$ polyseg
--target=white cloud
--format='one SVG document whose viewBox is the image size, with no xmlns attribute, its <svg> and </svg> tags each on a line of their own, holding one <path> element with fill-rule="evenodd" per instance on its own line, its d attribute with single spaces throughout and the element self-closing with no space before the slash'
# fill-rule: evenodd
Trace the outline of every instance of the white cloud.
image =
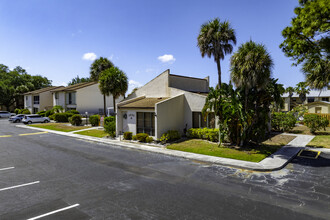
<svg viewBox="0 0 330 220">
<path fill-rule="evenodd" d="M 128 90 L 127 90 L 126 94 L 130 94 L 133 90 L 134 88 L 141 87 L 142 85 L 142 83 L 132 80 L 129 80 Z"/>
<path fill-rule="evenodd" d="M 163 56 L 159 56 L 158 59 L 159 60 L 164 63 L 172 63 L 176 60 L 173 55 L 169 54 L 164 54 Z"/>
<path fill-rule="evenodd" d="M 94 61 L 97 57 L 95 53 L 91 52 L 92 53 L 85 53 L 82 58 L 84 60 Z"/>
<path fill-rule="evenodd" d="M 145 71 L 145 72 L 150 73 L 150 72 L 154 72 L 155 70 L 151 68 L 147 68 Z"/>
<path fill-rule="evenodd" d="M 112 60 L 114 57 L 114 55 L 112 54 L 107 58 L 110 60 Z"/>
</svg>

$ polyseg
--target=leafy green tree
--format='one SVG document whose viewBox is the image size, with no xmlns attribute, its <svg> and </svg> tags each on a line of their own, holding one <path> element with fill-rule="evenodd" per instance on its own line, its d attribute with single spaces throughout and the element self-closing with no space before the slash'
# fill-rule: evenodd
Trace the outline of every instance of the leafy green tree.
<svg viewBox="0 0 330 220">
<path fill-rule="evenodd" d="M 273 61 L 271 58 L 264 45 L 250 41 L 243 44 L 239 47 L 237 52 L 235 52 L 231 58 L 231 80 L 233 81 L 237 88 L 241 88 L 244 90 L 245 104 L 245 111 L 248 107 L 248 94 L 249 90 L 254 89 L 260 90 L 266 87 L 270 79 L 271 73 L 273 66 Z"/>
<path fill-rule="evenodd" d="M 71 80 L 68 84 L 69 85 L 74 85 L 79 83 L 90 82 L 92 81 L 91 78 L 87 77 L 86 78 L 82 77 L 81 79 L 78 75 L 76 77 Z"/>
<path fill-rule="evenodd" d="M 312 88 L 321 89 L 329 85 L 330 81 L 329 73 L 330 65 L 329 59 L 330 55 L 330 39 L 329 35 L 330 25 L 329 21 L 330 13 L 330 5 L 328 0 L 299 0 L 300 6 L 295 8 L 294 12 L 297 17 L 292 18 L 291 25 L 285 28 L 282 32 L 283 37 L 285 38 L 280 47 L 285 54 L 294 60 L 294 65 L 303 64 L 303 71 L 306 75 L 306 79 L 308 83 Z"/>
<path fill-rule="evenodd" d="M 201 26 L 200 32 L 197 38 L 198 42 L 198 46 L 200 51 L 203 58 L 206 54 L 210 59 L 213 55 L 214 60 L 217 64 L 218 78 L 218 86 L 221 87 L 221 69 L 220 60 L 223 60 L 225 55 L 232 53 L 233 49 L 233 45 L 236 45 L 236 37 L 234 29 L 230 25 L 229 21 L 220 22 L 220 18 L 215 18 L 215 19 L 206 23 Z"/>
<path fill-rule="evenodd" d="M 106 58 L 102 57 L 99 57 L 101 58 L 95 60 L 91 65 L 90 70 L 90 79 L 93 81 L 98 81 L 101 73 L 103 71 L 114 66 L 112 62 Z"/>
<path fill-rule="evenodd" d="M 99 80 L 99 87 L 102 94 L 107 96 L 112 95 L 113 97 L 114 111 L 116 111 L 116 106 L 115 99 L 119 98 L 120 95 L 124 96 L 128 88 L 128 79 L 125 73 L 118 68 L 116 67 L 111 67 L 102 72 L 100 77 Z M 105 111 L 105 105 L 104 107 L 104 113 Z"/>
</svg>

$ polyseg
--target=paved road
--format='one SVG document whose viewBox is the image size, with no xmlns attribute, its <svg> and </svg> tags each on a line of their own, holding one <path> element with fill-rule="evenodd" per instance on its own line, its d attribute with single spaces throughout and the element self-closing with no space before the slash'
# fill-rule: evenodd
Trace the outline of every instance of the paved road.
<svg viewBox="0 0 330 220">
<path fill-rule="evenodd" d="M 208 219 L 330 219 L 330 156 L 322 153 L 317 160 L 297 158 L 284 169 L 274 172 L 251 172 L 232 168 L 200 163 L 179 158 L 99 144 L 48 133 L 19 136 L 19 134 L 34 133 L 37 131 L 18 128 L 4 120 L 0 120 L 0 219 L 27 219 L 49 213 L 44 219 Z M 63 208 L 67 210 L 59 211 Z"/>
</svg>

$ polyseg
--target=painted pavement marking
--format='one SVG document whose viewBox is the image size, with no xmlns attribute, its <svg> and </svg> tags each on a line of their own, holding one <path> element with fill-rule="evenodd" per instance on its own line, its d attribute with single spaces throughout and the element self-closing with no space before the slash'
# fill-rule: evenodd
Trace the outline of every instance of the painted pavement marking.
<svg viewBox="0 0 330 220">
<path fill-rule="evenodd" d="M 67 210 L 75 207 L 79 206 L 79 204 L 75 204 L 73 205 L 59 209 L 55 210 L 51 212 L 46 213 L 38 216 L 27 219 L 28 220 L 33 220 L 45 217 L 53 214 Z"/>
<path fill-rule="evenodd" d="M 36 182 L 32 182 L 19 185 L 8 187 L 0 189 L 0 191 L 3 191 L 16 188 L 22 187 L 35 184 L 40 183 L 40 181 L 34 181 Z"/>
</svg>

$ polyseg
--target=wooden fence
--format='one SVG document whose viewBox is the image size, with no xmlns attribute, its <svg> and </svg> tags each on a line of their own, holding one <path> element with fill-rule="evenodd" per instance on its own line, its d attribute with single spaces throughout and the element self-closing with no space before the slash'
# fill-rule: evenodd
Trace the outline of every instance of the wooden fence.
<svg viewBox="0 0 330 220">
<path fill-rule="evenodd" d="M 305 113 L 305 115 L 310 114 L 312 114 L 319 115 L 328 119 L 329 121 L 329 125 L 327 126 L 330 126 L 330 114 L 324 113 Z"/>
</svg>

